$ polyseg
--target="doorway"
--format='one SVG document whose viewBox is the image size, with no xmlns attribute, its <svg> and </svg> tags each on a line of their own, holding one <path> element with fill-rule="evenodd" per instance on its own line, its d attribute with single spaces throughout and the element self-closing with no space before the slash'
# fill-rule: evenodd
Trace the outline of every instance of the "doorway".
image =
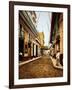
<svg viewBox="0 0 72 90">
<path fill-rule="evenodd" d="M 38 56 L 38 46 L 36 44 L 36 56 Z"/>
</svg>

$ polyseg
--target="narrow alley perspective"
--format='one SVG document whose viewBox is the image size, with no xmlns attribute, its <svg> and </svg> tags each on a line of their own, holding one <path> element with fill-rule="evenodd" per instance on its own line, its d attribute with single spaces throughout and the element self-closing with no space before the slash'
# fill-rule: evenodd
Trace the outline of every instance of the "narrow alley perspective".
<svg viewBox="0 0 72 90">
<path fill-rule="evenodd" d="M 19 71 L 20 75 L 19 76 L 20 79 L 27 78 L 43 78 L 56 77 L 62 77 L 63 75 L 63 70 L 57 69 L 53 67 L 53 64 L 50 58 L 51 57 L 46 56 L 42 56 L 42 57 L 36 60 L 29 63 L 23 65 L 19 67 L 20 70 Z"/>
<path fill-rule="evenodd" d="M 19 13 L 19 28 L 18 32 L 19 37 L 18 41 L 19 39 L 19 56 L 18 54 L 19 58 L 19 67 L 18 65 L 19 69 L 18 70 L 19 74 L 19 79 L 23 79 L 36 78 L 42 78 L 59 77 L 63 77 L 63 64 L 64 66 L 63 59 L 63 13 L 59 12 L 55 13 L 57 12 L 51 12 L 45 11 L 39 12 L 41 11 L 26 11 L 20 10 Z"/>
</svg>

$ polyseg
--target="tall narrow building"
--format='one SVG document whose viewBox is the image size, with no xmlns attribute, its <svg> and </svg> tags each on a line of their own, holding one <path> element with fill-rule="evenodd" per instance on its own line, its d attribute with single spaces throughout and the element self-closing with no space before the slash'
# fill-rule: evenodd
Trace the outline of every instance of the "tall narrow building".
<svg viewBox="0 0 72 90">
<path fill-rule="evenodd" d="M 52 13 L 52 19 L 51 26 L 50 39 L 50 43 L 54 44 L 53 45 L 53 47 L 56 55 L 57 51 L 59 51 L 61 56 L 61 61 L 60 59 L 62 65 L 63 63 L 63 13 Z"/>
</svg>

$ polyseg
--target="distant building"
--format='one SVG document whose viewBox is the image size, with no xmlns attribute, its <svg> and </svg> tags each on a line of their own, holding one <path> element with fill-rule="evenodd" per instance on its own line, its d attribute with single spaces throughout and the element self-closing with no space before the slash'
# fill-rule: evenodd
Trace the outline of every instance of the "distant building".
<svg viewBox="0 0 72 90">
<path fill-rule="evenodd" d="M 39 32 L 39 36 L 41 45 L 41 55 L 45 54 L 44 53 L 44 32 Z"/>
<path fill-rule="evenodd" d="M 39 34 L 41 46 L 44 46 L 44 32 L 39 32 Z"/>
<path fill-rule="evenodd" d="M 52 19 L 51 26 L 50 39 L 50 43 L 54 44 L 53 45 L 54 50 L 55 54 L 56 54 L 58 50 L 61 54 L 63 58 L 63 13 L 52 13 Z"/>
<path fill-rule="evenodd" d="M 38 33 L 36 29 L 36 13 L 33 11 L 19 11 L 19 54 L 20 54 L 24 57 L 34 57 L 35 55 L 35 57 L 40 55 L 40 46 L 41 44 L 38 37 Z"/>
</svg>

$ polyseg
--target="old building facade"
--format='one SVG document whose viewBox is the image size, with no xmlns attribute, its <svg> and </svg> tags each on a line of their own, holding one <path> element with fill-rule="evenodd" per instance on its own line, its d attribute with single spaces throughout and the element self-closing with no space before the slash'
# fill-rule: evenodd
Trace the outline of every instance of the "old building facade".
<svg viewBox="0 0 72 90">
<path fill-rule="evenodd" d="M 41 46 L 44 46 L 44 32 L 39 32 L 40 42 L 41 42 Z"/>
<path fill-rule="evenodd" d="M 52 13 L 52 19 L 51 26 L 50 39 L 50 44 L 51 42 L 53 47 L 55 56 L 57 52 L 60 52 L 61 58 L 60 62 L 61 60 L 61 64 L 63 64 L 63 60 L 62 62 L 63 58 L 63 13 Z"/>
<path fill-rule="evenodd" d="M 36 29 L 36 13 L 33 11 L 19 11 L 19 54 L 23 56 L 24 57 L 35 57 L 40 56 L 40 49 L 41 45 L 40 40 L 38 35 L 38 31 Z"/>
<path fill-rule="evenodd" d="M 41 55 L 43 55 L 44 49 L 44 32 L 39 32 L 39 36 L 41 45 Z"/>
</svg>

